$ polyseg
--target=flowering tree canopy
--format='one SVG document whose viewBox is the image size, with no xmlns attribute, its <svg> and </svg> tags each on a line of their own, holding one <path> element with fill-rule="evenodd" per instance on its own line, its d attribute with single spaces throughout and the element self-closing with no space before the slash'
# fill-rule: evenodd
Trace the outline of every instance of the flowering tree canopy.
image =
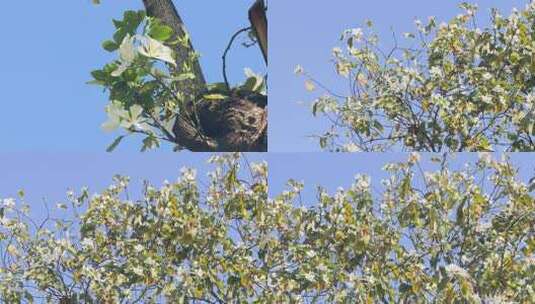
<svg viewBox="0 0 535 304">
<path fill-rule="evenodd" d="M 394 33 L 394 47 L 386 51 L 380 46 L 378 36 L 373 30 L 371 21 L 365 28 L 350 29 L 344 32 L 341 39 L 345 44 L 344 48 L 337 47 L 333 49 L 334 63 L 338 75 L 348 81 L 350 88 L 348 94 L 337 94 L 328 90 L 313 103 L 313 114 L 325 116 L 330 120 L 332 127 L 319 137 L 322 149 L 334 151 L 383 151 L 399 149 L 413 151 L 535 151 L 535 80 L 534 76 L 535 70 L 535 5 L 533 1 L 520 11 L 514 10 L 509 17 L 504 17 L 496 10 L 492 10 L 490 27 L 479 29 L 475 18 L 477 6 L 466 3 L 460 4 L 463 12 L 447 23 L 440 23 L 432 16 L 425 22 L 416 20 L 416 33 L 406 33 L 405 38 L 409 40 L 408 46 L 402 46 Z M 307 78 L 305 85 L 311 92 L 320 83 L 298 66 L 296 73 L 304 73 Z"/>
<path fill-rule="evenodd" d="M 88 190 L 68 194 L 70 203 L 57 205 L 66 214 L 57 220 L 53 211 L 42 221 L 30 216 L 29 206 L 22 193 L 19 199 L 3 199 L 0 216 L 0 300 L 5 303 L 30 303 L 44 300 L 56 303 L 225 303 L 257 302 L 262 303 L 505 303 L 531 303 L 535 302 L 535 202 L 534 198 L 535 182 L 521 181 L 515 167 L 506 159 L 497 161 L 484 154 L 478 161 L 457 170 L 450 169 L 449 157 L 433 158 L 432 171 L 424 171 L 418 156 L 413 153 L 407 162 L 388 164 L 384 169 L 390 174 L 382 183 L 382 193 L 374 191 L 369 177 L 358 175 L 349 189 L 340 189 L 332 194 L 319 187 L 315 202 L 302 202 L 303 184 L 290 180 L 287 191 L 268 198 L 267 163 L 244 163 L 237 154 L 212 157 L 216 167 L 205 184 L 198 183 L 193 169 L 184 169 L 178 181 L 156 188 L 148 184 L 139 200 L 131 200 L 127 193 L 128 178 L 117 177 L 114 184 L 100 194 L 90 195 Z"/>
</svg>

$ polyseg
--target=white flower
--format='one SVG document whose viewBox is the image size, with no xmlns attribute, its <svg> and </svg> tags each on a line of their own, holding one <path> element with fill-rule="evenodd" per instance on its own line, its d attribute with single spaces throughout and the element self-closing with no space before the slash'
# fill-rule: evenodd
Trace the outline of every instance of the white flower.
<svg viewBox="0 0 535 304">
<path fill-rule="evenodd" d="M 346 30 L 346 36 L 350 36 L 357 42 L 361 41 L 361 40 L 363 37 L 363 32 L 362 28 L 356 28 L 352 29 Z"/>
<path fill-rule="evenodd" d="M 80 242 L 82 246 L 82 248 L 87 249 L 94 249 L 94 243 L 91 239 L 87 238 L 85 238 Z"/>
<path fill-rule="evenodd" d="M 176 66 L 176 62 L 174 58 L 174 54 L 173 51 L 162 43 L 154 39 L 147 36 L 139 36 L 138 34 L 137 38 L 141 44 L 138 50 L 141 55 L 151 58 L 157 59 L 171 64 Z"/>
<path fill-rule="evenodd" d="M 498 85 L 496 86 L 491 90 L 495 93 L 500 94 L 505 93 L 505 89 L 502 87 Z"/>
<path fill-rule="evenodd" d="M 150 129 L 150 124 L 149 126 L 144 118 L 142 118 L 143 108 L 139 105 L 135 105 L 131 106 L 126 117 L 124 117 L 120 124 L 123 128 L 127 129 L 131 129 L 132 128 L 136 130 L 146 130 Z"/>
<path fill-rule="evenodd" d="M 479 160 L 487 164 L 491 163 L 492 159 L 492 157 L 491 153 L 487 152 L 479 152 L 478 154 Z"/>
<path fill-rule="evenodd" d="M 119 50 L 119 58 L 121 65 L 116 70 L 112 72 L 111 76 L 117 77 L 121 75 L 132 63 L 135 59 L 137 55 L 134 45 L 135 37 L 127 34 L 121 43 Z"/>
<path fill-rule="evenodd" d="M 119 50 L 119 57 L 120 65 L 111 75 L 118 78 L 134 61 L 139 54 L 143 55 L 143 56 L 160 60 L 176 66 L 173 50 L 162 43 L 148 36 L 138 35 L 131 36 L 127 34 L 121 43 Z M 136 44 L 140 45 L 136 48 Z"/>
<path fill-rule="evenodd" d="M 139 253 L 143 251 L 145 249 L 143 245 L 139 244 L 138 244 L 134 246 L 134 250 Z"/>
<path fill-rule="evenodd" d="M 251 166 L 251 170 L 254 176 L 263 176 L 267 175 L 267 162 L 264 161 L 260 163 L 252 163 Z"/>
<path fill-rule="evenodd" d="M 466 279 L 470 279 L 470 275 L 468 273 L 465 269 L 458 266 L 459 265 L 451 264 L 450 264 L 445 267 L 446 272 L 451 275 L 454 276 L 462 277 Z"/>
<path fill-rule="evenodd" d="M 5 208 L 9 209 L 13 209 L 15 207 L 16 203 L 15 199 L 11 198 L 7 198 L 3 200 L 3 204 Z"/>
<path fill-rule="evenodd" d="M 140 276 L 144 276 L 144 271 L 142 267 L 138 266 L 137 266 L 132 269 L 134 273 Z"/>
<path fill-rule="evenodd" d="M 496 295 L 496 296 L 489 297 L 485 297 L 484 299 L 484 303 L 493 304 L 504 304 L 511 303 L 513 302 L 507 301 L 505 297 L 500 295 Z"/>
<path fill-rule="evenodd" d="M 483 233 L 492 227 L 492 223 L 488 222 L 484 222 L 482 223 L 478 223 L 475 229 L 477 233 Z"/>
<path fill-rule="evenodd" d="M 311 272 L 310 272 L 303 274 L 303 277 L 307 280 L 311 282 L 315 282 L 315 274 Z"/>
<path fill-rule="evenodd" d="M 187 168 L 182 168 L 181 171 L 182 179 L 186 180 L 187 181 L 195 181 L 197 173 L 195 169 Z"/>
<path fill-rule="evenodd" d="M 488 95 L 485 95 L 481 97 L 482 102 L 485 103 L 489 104 L 492 103 L 492 97 Z"/>
<path fill-rule="evenodd" d="M 102 129 L 107 132 L 111 132 L 119 127 L 122 119 L 124 119 L 128 116 L 128 112 L 127 112 L 119 101 L 111 101 L 111 103 L 106 107 L 106 111 L 108 115 L 108 120 L 101 125 Z"/>
<path fill-rule="evenodd" d="M 443 76 L 442 70 L 438 67 L 437 66 L 433 66 L 430 70 L 430 73 L 431 77 L 435 78 L 439 78 Z"/>
<path fill-rule="evenodd" d="M 370 176 L 357 174 L 354 178 L 355 181 L 351 187 L 352 190 L 356 192 L 363 192 L 368 191 L 371 184 Z"/>
<path fill-rule="evenodd" d="M 491 74 L 487 72 L 483 74 L 482 77 L 483 79 L 487 81 L 492 79 L 493 78 L 492 74 Z"/>
<path fill-rule="evenodd" d="M 349 143 L 345 145 L 344 144 L 343 151 L 346 152 L 359 152 L 362 150 L 354 143 Z"/>
</svg>

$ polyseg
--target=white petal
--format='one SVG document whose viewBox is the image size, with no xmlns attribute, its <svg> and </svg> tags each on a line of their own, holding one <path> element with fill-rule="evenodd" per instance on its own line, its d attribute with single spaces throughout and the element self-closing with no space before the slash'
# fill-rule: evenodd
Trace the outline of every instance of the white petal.
<svg viewBox="0 0 535 304">
<path fill-rule="evenodd" d="M 114 119 L 110 118 L 108 120 L 101 125 L 102 130 L 103 130 L 106 132 L 111 132 L 117 129 L 120 125 L 120 123 L 118 119 Z"/>
<path fill-rule="evenodd" d="M 167 62 L 175 66 L 176 66 L 176 62 L 175 62 L 173 50 L 160 42 L 156 40 L 146 36 L 141 36 L 137 38 L 141 41 L 141 45 L 138 49 L 139 53 L 147 57 L 154 58 L 162 61 Z"/>
<path fill-rule="evenodd" d="M 132 120 L 138 120 L 138 119 L 141 115 L 143 111 L 143 108 L 139 105 L 136 104 L 136 105 L 131 106 L 129 110 L 131 116 L 130 116 Z"/>
<path fill-rule="evenodd" d="M 125 38 L 123 40 L 120 46 L 119 50 L 120 60 L 124 63 L 129 63 L 133 62 L 136 56 L 136 51 L 134 47 L 134 38 L 136 37 L 131 37 L 128 33 Z"/>
</svg>

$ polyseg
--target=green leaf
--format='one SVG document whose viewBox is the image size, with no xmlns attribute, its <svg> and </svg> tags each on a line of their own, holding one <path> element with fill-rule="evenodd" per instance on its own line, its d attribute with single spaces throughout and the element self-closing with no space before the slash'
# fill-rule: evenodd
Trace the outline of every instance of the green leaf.
<svg viewBox="0 0 535 304">
<path fill-rule="evenodd" d="M 119 20 L 113 19 L 112 20 L 112 21 L 114 25 L 116 28 L 117 29 L 123 26 L 123 22 Z"/>
<path fill-rule="evenodd" d="M 126 36 L 128 32 L 123 28 L 120 28 L 114 33 L 113 38 L 116 43 L 120 45 L 121 44 L 123 40 Z"/>
<path fill-rule="evenodd" d="M 117 29 L 113 36 L 114 41 L 119 45 L 120 45 L 127 34 L 130 34 L 131 36 L 135 35 L 137 30 L 139 26 L 143 21 L 145 17 L 145 11 L 126 11 L 124 14 L 123 20 L 121 21 L 114 20 L 113 22 Z"/>
<path fill-rule="evenodd" d="M 161 145 L 160 144 L 159 139 L 152 135 L 148 135 L 143 141 L 143 145 L 141 149 L 141 152 L 145 152 L 152 149 L 157 148 Z"/>
<path fill-rule="evenodd" d="M 111 40 L 107 40 L 103 42 L 102 46 L 106 51 L 111 52 L 112 52 L 118 49 L 119 48 L 119 44 Z"/>
<path fill-rule="evenodd" d="M 107 76 L 105 72 L 102 70 L 95 70 L 91 72 L 91 74 L 95 80 L 102 81 L 106 80 Z"/>
<path fill-rule="evenodd" d="M 228 93 L 228 89 L 226 84 L 223 82 L 219 82 L 215 83 L 212 83 L 207 85 L 207 89 L 209 92 L 220 93 Z"/>
<path fill-rule="evenodd" d="M 412 189 L 411 182 L 412 184 L 411 177 L 408 175 L 403 178 L 400 189 L 400 197 L 403 198 L 407 197 L 410 193 Z"/>
<path fill-rule="evenodd" d="M 221 94 L 213 93 L 215 94 L 209 94 L 203 95 L 203 98 L 207 100 L 223 100 L 227 98 L 228 96 Z"/>
<path fill-rule="evenodd" d="M 118 137 L 113 141 L 111 145 L 110 144 L 106 150 L 106 152 L 111 152 L 118 146 L 125 136 L 123 135 Z"/>
<path fill-rule="evenodd" d="M 87 82 L 89 84 L 101 85 L 105 85 L 108 79 L 108 76 L 106 72 L 102 70 L 96 70 L 91 72 L 91 76 L 95 79 Z"/>
<path fill-rule="evenodd" d="M 256 74 L 249 68 L 245 68 L 245 73 L 247 77 L 248 77 L 246 81 L 240 88 L 241 90 L 260 93 L 263 90 L 264 86 L 264 78 L 260 75 Z"/>
<path fill-rule="evenodd" d="M 324 136 L 320 137 L 319 142 L 321 148 L 325 148 L 327 145 L 327 137 L 322 137 Z"/>
<path fill-rule="evenodd" d="M 173 34 L 173 29 L 168 26 L 157 23 L 152 25 L 151 26 L 149 30 L 148 35 L 154 39 L 164 42 L 171 38 Z"/>
<path fill-rule="evenodd" d="M 249 91 L 254 91 L 254 89 L 257 83 L 257 79 L 254 77 L 249 77 L 241 88 L 244 90 Z"/>
<path fill-rule="evenodd" d="M 191 73 L 184 73 L 172 78 L 172 80 L 177 81 L 181 81 L 194 79 L 196 78 L 195 74 Z"/>
<path fill-rule="evenodd" d="M 318 107 L 318 102 L 315 102 L 314 104 L 313 102 L 312 111 L 313 116 L 316 116 L 317 115 Z"/>
</svg>

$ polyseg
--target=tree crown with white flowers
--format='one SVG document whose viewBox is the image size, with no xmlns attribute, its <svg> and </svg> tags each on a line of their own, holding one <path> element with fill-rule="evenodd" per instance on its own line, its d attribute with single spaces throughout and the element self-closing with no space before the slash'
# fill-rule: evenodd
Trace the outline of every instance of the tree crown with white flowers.
<svg viewBox="0 0 535 304">
<path fill-rule="evenodd" d="M 405 33 L 406 44 L 394 36 L 394 47 L 387 50 L 383 49 L 370 21 L 365 28 L 350 29 L 344 32 L 341 38 L 346 46 L 333 48 L 334 63 L 338 75 L 350 84 L 348 94 L 333 93 L 329 89 L 313 103 L 313 115 L 326 117 L 332 126 L 318 137 L 322 149 L 333 151 L 380 151 L 397 150 L 420 151 L 535 151 L 535 26 L 535 3 L 530 3 L 522 10 L 514 10 L 507 18 L 494 8 L 491 14 L 491 24 L 485 28 L 478 27 L 476 20 L 477 5 L 461 3 L 462 13 L 446 23 L 431 17 L 425 22 L 417 20 L 415 33 Z M 321 83 L 298 66 L 295 72 L 306 76 L 305 87 L 312 92 Z"/>
<path fill-rule="evenodd" d="M 315 201 L 303 202 L 303 183 L 289 180 L 287 190 L 268 198 L 267 163 L 247 163 L 236 154 L 214 156 L 212 160 L 217 166 L 207 183 L 199 183 L 193 169 L 184 169 L 180 178 L 159 188 L 147 185 L 139 200 L 133 200 L 127 195 L 128 178 L 117 177 L 114 184 L 100 194 L 90 195 L 88 190 L 69 194 L 69 204 L 57 204 L 63 215 L 58 220 L 52 211 L 42 222 L 30 216 L 29 205 L 22 193 L 20 199 L 5 199 L 0 210 L 0 300 L 5 303 L 29 303 L 45 301 L 59 303 L 234 303 L 248 302 L 269 303 L 506 303 L 531 303 L 535 301 L 535 180 L 523 180 L 509 159 L 496 160 L 487 154 L 459 169 L 452 169 L 450 157 L 434 157 L 424 164 L 415 153 L 405 162 L 387 164 L 384 168 L 388 174 L 381 186 L 372 183 L 369 176 L 359 175 L 348 189 L 338 189 L 334 195 L 319 187 Z"/>
</svg>

